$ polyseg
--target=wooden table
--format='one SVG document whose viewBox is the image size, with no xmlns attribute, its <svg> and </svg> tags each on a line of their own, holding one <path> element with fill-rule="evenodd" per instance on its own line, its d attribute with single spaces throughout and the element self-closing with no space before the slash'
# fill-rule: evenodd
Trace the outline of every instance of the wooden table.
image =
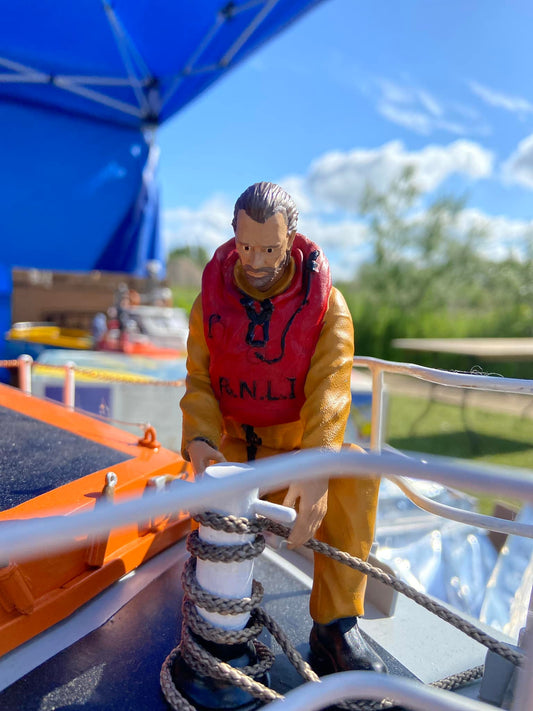
<svg viewBox="0 0 533 711">
<path fill-rule="evenodd" d="M 490 360 L 533 360 L 533 338 L 401 338 L 392 340 L 392 345 L 399 349 L 440 353 L 448 353 L 458 355 L 465 355 Z"/>
<path fill-rule="evenodd" d="M 422 352 L 443 353 L 467 356 L 474 359 L 497 361 L 533 361 L 533 338 L 399 338 L 392 341 L 393 348 Z M 469 391 L 464 389 L 461 400 L 461 410 L 464 427 L 470 439 L 473 451 L 478 449 L 474 433 L 467 424 L 466 417 L 467 400 Z M 426 409 L 411 426 L 411 433 L 415 431 L 417 425 L 426 415 L 435 399 L 434 394 L 435 386 L 432 386 Z M 533 403 L 529 402 L 520 415 L 525 416 L 528 410 L 532 407 Z M 533 378 L 533 367 L 531 373 L 527 377 Z"/>
</svg>

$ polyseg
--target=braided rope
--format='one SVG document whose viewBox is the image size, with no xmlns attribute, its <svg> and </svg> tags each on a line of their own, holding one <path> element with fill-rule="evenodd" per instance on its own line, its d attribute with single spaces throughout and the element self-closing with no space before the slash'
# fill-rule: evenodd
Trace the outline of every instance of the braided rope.
<svg viewBox="0 0 533 711">
<path fill-rule="evenodd" d="M 71 369 L 80 375 L 105 382 L 121 382 L 130 383 L 138 385 L 145 385 L 168 386 L 179 387 L 185 385 L 185 380 L 182 379 L 178 380 L 165 381 L 158 379 L 150 378 L 146 376 L 123 373 L 113 373 L 108 371 L 73 365 Z M 44 373 L 52 371 L 65 371 L 65 365 L 46 364 L 33 362 L 31 367 Z M 19 367 L 20 363 L 16 358 L 9 360 L 0 360 L 0 368 L 12 368 Z"/>
<path fill-rule="evenodd" d="M 228 598 L 222 598 L 207 591 L 198 584 L 195 572 L 196 566 L 194 558 L 189 558 L 185 564 L 182 579 L 182 583 L 184 591 L 196 604 L 209 612 L 215 612 L 224 615 L 232 615 L 250 612 L 260 604 L 264 592 L 263 587 L 256 579 L 252 583 L 252 596 L 240 599 Z"/>
<path fill-rule="evenodd" d="M 164 696 L 171 708 L 175 711 L 197 711 L 197 709 L 182 696 L 176 688 L 173 680 L 171 671 L 174 663 L 180 653 L 179 646 L 176 646 L 166 658 L 162 666 L 160 673 L 160 685 Z"/>
<path fill-rule="evenodd" d="M 263 623 L 258 617 L 257 613 L 260 608 L 256 608 L 251 614 L 250 621 L 244 629 L 240 630 L 228 630 L 218 627 L 212 625 L 200 615 L 196 606 L 190 598 L 183 601 L 182 610 L 183 614 L 191 631 L 199 635 L 204 639 L 210 641 L 220 644 L 239 644 L 245 642 L 251 641 L 259 636 L 263 628 Z"/>
<path fill-rule="evenodd" d="M 446 690 L 451 691 L 461 688 L 475 681 L 483 676 L 484 668 L 484 664 L 473 668 L 447 677 L 441 680 L 429 683 L 429 686 Z M 347 701 L 339 703 L 337 707 L 353 711 L 384 711 L 393 707 L 397 707 L 397 703 L 389 699 L 385 699 L 381 701 L 371 701 L 367 700 L 357 701 Z"/>
<path fill-rule="evenodd" d="M 165 660 L 160 675 L 161 688 L 168 703 L 177 711 L 190 711 L 194 708 L 176 689 L 172 676 L 172 667 L 179 654 L 187 660 L 187 664 L 198 673 L 237 686 L 253 697 L 266 703 L 284 697 L 254 679 L 263 676 L 272 666 L 274 655 L 270 649 L 256 639 L 264 626 L 256 611 L 263 595 L 263 586 L 257 581 L 253 580 L 251 597 L 239 600 L 223 599 L 208 592 L 198 584 L 195 573 L 196 559 L 191 557 L 185 564 L 182 576 L 182 583 L 184 591 L 182 636 L 180 643 Z M 264 537 L 258 534 L 255 541 L 231 546 L 221 546 L 219 555 L 216 551 L 218 547 L 200 540 L 196 530 L 188 536 L 187 547 L 192 556 L 199 552 L 205 559 L 226 562 L 249 559 L 260 554 L 264 548 Z M 206 640 L 221 644 L 241 644 L 245 642 L 252 642 L 258 662 L 238 669 L 217 658 L 195 639 L 194 634 Z M 244 630 L 226 630 L 213 626 L 198 613 L 196 604 L 209 611 L 225 614 L 251 613 L 250 622 Z"/>
<path fill-rule="evenodd" d="M 177 387 L 182 386 L 186 383 L 183 379 L 179 380 L 165 381 L 158 379 L 150 378 L 147 376 L 124 373 L 115 373 L 101 369 L 97 369 L 81 366 L 74 365 L 70 368 L 81 376 L 106 382 L 119 382 L 130 383 L 138 385 L 172 386 Z M 45 364 L 33 362 L 31 367 L 44 373 L 52 371 L 65 371 L 65 365 Z M 18 365 L 17 361 L 14 362 Z"/>
<path fill-rule="evenodd" d="M 439 688 L 452 691 L 475 681 L 483 676 L 484 670 L 484 665 L 479 665 L 468 670 L 446 677 L 441 680 L 433 682 L 429 685 Z"/>
<path fill-rule="evenodd" d="M 222 531 L 229 533 L 246 534 L 259 533 L 265 529 L 265 518 L 258 518 L 254 520 L 250 520 L 244 517 L 239 517 L 231 515 L 225 516 L 211 512 L 194 513 L 194 520 L 201 524 L 209 527 L 215 530 Z"/>
<path fill-rule="evenodd" d="M 19 366 L 19 362 L 15 359 L 10 359 L 12 360 L 0 360 L 0 368 L 14 368 Z"/>
<path fill-rule="evenodd" d="M 190 558 L 185 565 L 182 580 L 186 597 L 183 604 L 183 626 L 181 643 L 166 659 L 161 672 L 161 687 L 168 702 L 176 711 L 194 711 L 194 707 L 179 694 L 172 679 L 171 668 L 180 651 L 187 656 L 187 663 L 200 673 L 235 685 L 261 701 L 269 702 L 284 697 L 253 679 L 264 674 L 273 663 L 274 657 L 271 651 L 255 639 L 264 626 L 276 640 L 291 663 L 306 681 L 320 682 L 320 679 L 292 644 L 279 625 L 259 606 L 263 593 L 262 584 L 253 580 L 251 597 L 241 600 L 223 599 L 204 590 L 196 581 L 194 559 Z M 371 576 L 397 590 L 501 656 L 518 665 L 523 658 L 523 654 L 500 642 L 422 593 L 368 563 L 336 549 L 328 544 L 311 539 L 305 546 Z M 188 536 L 187 547 L 192 555 L 219 562 L 238 561 L 253 558 L 264 549 L 264 540 L 258 534 L 253 542 L 230 546 L 215 546 L 200 540 L 196 530 Z M 290 532 L 289 528 L 265 518 L 258 518 L 252 521 L 239 517 L 209 513 L 195 515 L 196 520 L 217 530 L 241 534 L 257 534 L 261 530 L 267 530 L 286 539 Z M 236 644 L 252 641 L 258 657 L 257 664 L 238 669 L 216 658 L 194 639 L 193 633 L 206 640 L 224 644 Z M 219 614 L 251 613 L 250 622 L 244 630 L 229 631 L 215 627 L 201 617 L 194 605 Z M 485 670 L 482 665 L 431 683 L 434 687 L 452 691 L 479 679 Z M 347 701 L 339 704 L 339 708 L 355 711 L 384 711 L 396 705 L 393 701 L 386 699 L 379 701 Z"/>
<path fill-rule="evenodd" d="M 242 667 L 237 669 L 218 659 L 195 640 L 188 626 L 186 624 L 182 631 L 182 636 L 180 644 L 180 650 L 188 665 L 207 676 L 217 679 L 228 681 L 248 691 L 248 680 L 242 680 L 241 676 L 259 677 L 269 670 L 274 660 L 274 656 L 270 649 L 256 639 L 253 642 L 259 661 L 255 664 Z M 233 672 L 229 673 L 226 667 L 230 667 Z M 257 692 L 249 692 L 256 696 Z M 271 694 L 267 695 L 272 698 Z"/>
<path fill-rule="evenodd" d="M 204 541 L 199 538 L 199 533 L 196 529 L 187 537 L 187 551 L 194 557 L 214 562 L 241 562 L 245 560 L 252 559 L 256 557 L 263 552 L 265 545 L 265 539 L 261 534 L 257 534 L 254 542 L 248 542 L 238 545 L 213 545 Z"/>
<path fill-rule="evenodd" d="M 338 550 L 326 543 L 311 539 L 304 545 L 312 550 L 326 555 L 334 560 L 366 574 L 391 587 L 466 634 L 479 643 L 516 665 L 520 664 L 524 655 L 522 651 L 518 651 L 503 643 L 462 618 L 426 595 L 416 590 L 407 584 L 364 561 Z M 275 534 L 287 538 L 290 532 L 289 528 L 264 518 L 266 529 Z"/>
<path fill-rule="evenodd" d="M 262 608 L 258 608 L 255 612 L 257 618 L 269 631 L 276 640 L 287 657 L 292 664 L 304 679 L 308 681 L 319 682 L 320 678 L 303 658 L 301 654 L 296 650 L 277 622 Z"/>
</svg>

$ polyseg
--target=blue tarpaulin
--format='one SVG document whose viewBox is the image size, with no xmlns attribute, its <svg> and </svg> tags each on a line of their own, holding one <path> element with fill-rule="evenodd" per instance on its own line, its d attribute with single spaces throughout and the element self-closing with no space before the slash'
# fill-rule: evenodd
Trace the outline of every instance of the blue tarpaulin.
<svg viewBox="0 0 533 711">
<path fill-rule="evenodd" d="M 16 0 L 0 0 L 0 139 L 2 162 L 0 201 L 0 334 L 10 327 L 9 308 L 5 303 L 10 287 L 10 272 L 13 267 L 87 271 L 101 269 L 144 275 L 147 260 L 163 258 L 158 226 L 155 128 L 186 105 L 212 83 L 319 0 L 197 0 Z"/>
</svg>

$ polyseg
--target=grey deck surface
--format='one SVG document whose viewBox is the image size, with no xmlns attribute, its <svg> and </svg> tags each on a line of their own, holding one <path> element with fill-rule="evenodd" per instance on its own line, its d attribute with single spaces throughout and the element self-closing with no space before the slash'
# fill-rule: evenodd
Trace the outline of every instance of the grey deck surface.
<svg viewBox="0 0 533 711">
<path fill-rule="evenodd" d="M 0 693 L 0 710 L 5 711 L 50 711 L 54 709 L 93 711 L 113 710 L 128 711 L 140 710 L 161 711 L 168 709 L 159 685 L 159 674 L 163 661 L 180 639 L 182 591 L 180 577 L 186 554 L 180 544 L 177 553 L 176 563 L 115 614 L 102 626 L 40 666 Z M 307 660 L 310 651 L 307 643 L 311 622 L 308 612 L 309 587 L 305 582 L 289 574 L 272 559 L 262 556 L 256 561 L 254 577 L 263 582 L 266 590 L 262 605 L 282 627 L 292 643 Z M 282 694 L 302 683 L 302 679 L 267 632 L 263 631 L 260 639 L 273 649 L 277 658 L 271 671 L 270 686 Z M 384 652 L 387 662 L 394 673 L 412 675 L 407 671 Z"/>
<path fill-rule="evenodd" d="M 0 429 L 1 435 L 0 458 L 0 511 L 11 508 L 69 482 L 104 468 L 113 466 L 130 458 L 127 454 L 99 444 L 83 437 L 4 407 L 0 407 Z"/>
</svg>

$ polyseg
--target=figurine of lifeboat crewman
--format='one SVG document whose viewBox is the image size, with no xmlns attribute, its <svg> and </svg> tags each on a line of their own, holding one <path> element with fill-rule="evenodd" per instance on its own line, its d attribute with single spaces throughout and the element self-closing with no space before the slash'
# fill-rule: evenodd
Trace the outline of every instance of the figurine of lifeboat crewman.
<svg viewBox="0 0 533 711">
<path fill-rule="evenodd" d="M 243 462 L 310 447 L 338 451 L 342 445 L 351 403 L 350 381 L 354 348 L 353 323 L 343 295 L 332 285 L 328 262 L 317 245 L 296 231 L 298 213 L 292 198 L 278 185 L 262 181 L 251 186 L 236 201 L 232 225 L 236 236 L 219 247 L 203 272 L 202 289 L 191 310 L 188 346 L 186 391 L 180 403 L 183 413 L 182 453 L 198 475 L 210 464 L 224 461 Z M 299 509 L 288 543 L 291 548 L 301 545 L 313 536 L 351 554 L 366 560 L 373 540 L 379 479 L 333 478 L 291 484 L 288 489 L 267 498 Z M 358 669 L 386 672 L 383 661 L 362 637 L 357 622 L 363 611 L 366 575 L 315 553 L 314 578 L 309 610 L 314 621 L 310 637 L 311 652 L 321 668 L 331 672 Z"/>
</svg>

